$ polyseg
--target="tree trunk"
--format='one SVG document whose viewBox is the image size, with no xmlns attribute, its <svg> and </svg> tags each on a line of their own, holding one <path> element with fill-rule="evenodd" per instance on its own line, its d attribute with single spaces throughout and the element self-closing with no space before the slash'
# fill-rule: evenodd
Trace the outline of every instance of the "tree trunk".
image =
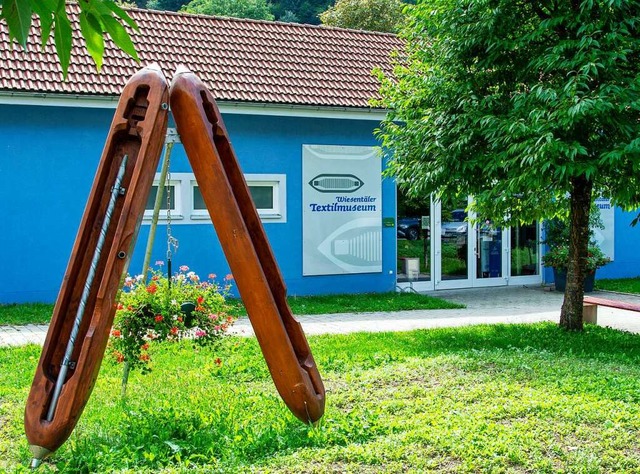
<svg viewBox="0 0 640 474">
<path fill-rule="evenodd" d="M 570 231 L 569 258 L 566 287 L 560 318 L 560 326 L 568 330 L 583 330 L 583 311 L 584 281 L 587 273 L 586 268 L 586 258 L 588 253 L 589 237 L 589 217 L 593 185 L 592 181 L 583 176 L 571 179 L 572 189 L 570 200 Z"/>
</svg>

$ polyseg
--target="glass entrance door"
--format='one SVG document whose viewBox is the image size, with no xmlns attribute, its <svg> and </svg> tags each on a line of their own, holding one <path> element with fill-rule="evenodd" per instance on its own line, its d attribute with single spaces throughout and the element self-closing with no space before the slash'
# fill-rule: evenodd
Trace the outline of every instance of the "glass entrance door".
<svg viewBox="0 0 640 474">
<path fill-rule="evenodd" d="M 475 242 L 474 248 L 475 258 L 474 287 L 504 285 L 508 282 L 505 277 L 504 270 L 507 260 L 507 249 L 503 244 L 503 230 L 499 227 L 494 226 L 490 220 L 486 219 L 474 226 Z"/>
<path fill-rule="evenodd" d="M 451 206 L 442 206 L 439 202 L 435 208 L 437 234 L 436 238 L 435 259 L 435 289 L 448 289 L 506 285 L 508 281 L 506 269 L 508 268 L 508 247 L 505 240 L 506 234 L 502 228 L 494 226 L 490 220 L 482 220 L 475 225 L 469 224 L 469 217 L 465 210 L 468 204 L 467 200 L 462 200 Z"/>
<path fill-rule="evenodd" d="M 471 286 L 470 281 L 470 269 L 472 262 L 470 255 L 471 251 L 469 225 L 466 212 L 467 200 L 461 200 L 452 206 L 443 206 L 438 202 L 436 206 L 436 232 L 434 237 L 436 242 L 435 255 L 435 270 L 436 276 L 435 289 L 462 288 Z"/>
</svg>

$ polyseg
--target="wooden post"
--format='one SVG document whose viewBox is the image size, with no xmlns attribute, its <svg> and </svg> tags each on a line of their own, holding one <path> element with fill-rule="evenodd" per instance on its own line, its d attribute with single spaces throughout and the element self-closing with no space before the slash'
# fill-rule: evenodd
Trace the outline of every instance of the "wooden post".
<svg viewBox="0 0 640 474">
<path fill-rule="evenodd" d="M 583 303 L 583 322 L 587 324 L 593 324 L 597 325 L 597 311 L 598 305 L 589 303 Z"/>
</svg>

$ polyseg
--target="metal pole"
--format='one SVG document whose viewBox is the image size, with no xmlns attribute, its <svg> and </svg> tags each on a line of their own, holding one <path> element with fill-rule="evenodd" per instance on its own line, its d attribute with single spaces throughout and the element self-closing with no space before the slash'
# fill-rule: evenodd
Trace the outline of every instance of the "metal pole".
<svg viewBox="0 0 640 474">
<path fill-rule="evenodd" d="M 162 202 L 167 174 L 169 166 L 171 153 L 175 142 L 177 141 L 174 136 L 175 130 L 169 129 L 167 133 L 165 152 L 158 185 L 158 190 L 156 196 L 146 249 L 142 271 L 143 278 L 146 280 L 155 238 L 160 209 Z"/>
<path fill-rule="evenodd" d="M 101 253 L 106 237 L 118 196 L 124 193 L 124 189 L 121 186 L 125 172 L 128 159 L 128 155 L 124 155 L 113 187 L 103 223 L 100 232 L 97 244 L 93 256 L 90 267 L 72 329 L 58 376 L 47 415 L 47 421 L 51 422 L 53 418 L 59 399 L 63 384 L 64 385 L 70 362 L 75 346 L 75 341 L 77 337 L 84 314 L 86 304 L 94 279 L 97 266 L 99 262 Z"/>
</svg>

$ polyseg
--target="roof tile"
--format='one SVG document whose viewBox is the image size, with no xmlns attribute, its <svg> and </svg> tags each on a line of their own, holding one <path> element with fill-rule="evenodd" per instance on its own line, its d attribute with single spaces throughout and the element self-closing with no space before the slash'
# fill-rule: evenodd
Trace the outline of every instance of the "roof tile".
<svg viewBox="0 0 640 474">
<path fill-rule="evenodd" d="M 179 64 L 183 64 L 199 75 L 217 98 L 223 100 L 322 106 L 368 107 L 370 99 L 378 96 L 378 84 L 371 72 L 376 66 L 388 71 L 391 67 L 390 52 L 402 49 L 403 44 L 395 35 L 298 24 L 227 18 L 148 10 L 132 9 L 128 11 L 140 27 L 140 33 L 132 37 L 143 65 L 158 62 L 169 78 Z M 109 40 L 105 41 L 103 69 L 99 74 L 80 39 L 77 4 L 68 4 L 74 39 L 68 78 L 64 83 L 51 37 L 43 51 L 40 47 L 39 20 L 34 21 L 26 51 L 10 44 L 5 23 L 0 24 L 0 91 L 118 95 L 129 77 L 140 67 Z"/>
</svg>

